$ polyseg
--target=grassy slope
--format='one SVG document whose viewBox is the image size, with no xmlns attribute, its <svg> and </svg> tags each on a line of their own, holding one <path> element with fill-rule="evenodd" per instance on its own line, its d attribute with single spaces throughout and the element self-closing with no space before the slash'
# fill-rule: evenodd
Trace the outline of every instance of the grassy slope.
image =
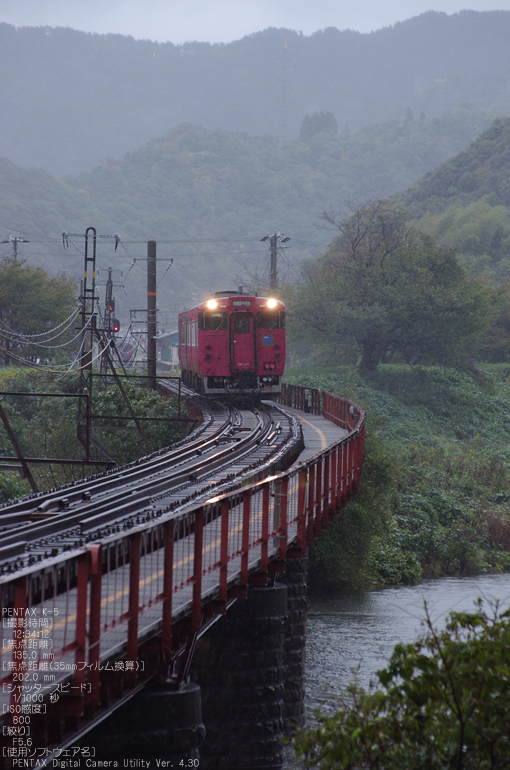
<svg viewBox="0 0 510 770">
<path fill-rule="evenodd" d="M 342 367 L 309 371 L 288 369 L 287 381 L 304 383 L 347 395 L 368 410 L 368 440 L 361 494 L 344 511 L 342 518 L 316 546 L 312 566 L 312 580 L 317 587 L 317 578 L 327 576 L 326 585 L 333 587 L 345 582 L 357 585 L 378 585 L 417 582 L 424 577 L 510 570 L 510 366 L 487 367 L 474 379 L 469 375 L 439 368 L 412 368 L 405 366 L 381 366 L 370 380 L 362 379 L 354 368 Z"/>
</svg>

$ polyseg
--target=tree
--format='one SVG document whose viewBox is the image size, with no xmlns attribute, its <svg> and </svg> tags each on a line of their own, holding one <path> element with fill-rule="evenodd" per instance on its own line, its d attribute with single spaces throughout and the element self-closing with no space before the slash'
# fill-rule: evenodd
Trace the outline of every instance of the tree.
<svg viewBox="0 0 510 770">
<path fill-rule="evenodd" d="M 0 262 L 0 348 L 5 365 L 9 364 L 11 356 L 23 352 L 24 357 L 31 356 L 41 356 L 48 357 L 48 351 L 42 348 L 35 347 L 36 335 L 43 335 L 63 323 L 77 305 L 75 282 L 61 276 L 51 277 L 40 267 L 36 268 L 26 265 L 26 261 L 10 257 L 4 257 Z M 42 343 L 43 337 L 38 340 Z"/>
<path fill-rule="evenodd" d="M 300 132 L 300 139 L 305 141 L 312 138 L 316 134 L 320 132 L 338 134 L 338 127 L 335 115 L 331 112 L 314 112 L 311 116 L 307 113 L 303 120 Z"/>
<path fill-rule="evenodd" d="M 488 322 L 488 295 L 483 286 L 467 278 L 452 249 L 438 247 L 433 240 L 410 224 L 405 211 L 385 200 L 357 207 L 349 218 L 340 218 L 333 212 L 323 213 L 323 220 L 339 232 L 324 255 L 304 266 L 302 283 L 291 299 L 291 312 L 305 330 L 316 330 L 336 344 L 336 354 L 348 360 L 355 355 L 362 371 L 374 370 L 379 363 L 397 359 L 410 363 L 454 363 L 471 350 Z"/>
<path fill-rule="evenodd" d="M 508 729 L 508 716 L 510 708 L 510 665 L 508 651 L 510 640 L 510 609 L 498 616 L 497 607 L 489 617 L 480 601 L 474 613 L 452 613 L 444 631 L 440 633 L 434 629 L 430 616 L 426 613 L 427 636 L 413 644 L 396 646 L 388 666 L 377 673 L 381 689 L 368 692 L 354 684 L 349 687 L 338 712 L 330 718 L 321 717 L 319 726 L 296 739 L 298 753 L 305 758 L 306 767 L 320 766 L 324 770 L 459 770 L 494 770 L 510 766 L 510 733 Z"/>
</svg>

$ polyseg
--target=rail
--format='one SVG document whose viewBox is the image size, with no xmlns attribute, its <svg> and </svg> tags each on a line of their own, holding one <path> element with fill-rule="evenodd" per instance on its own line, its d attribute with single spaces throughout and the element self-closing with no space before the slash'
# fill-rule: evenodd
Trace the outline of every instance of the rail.
<svg viewBox="0 0 510 770">
<path fill-rule="evenodd" d="M 78 729 L 76 725 L 93 722 L 103 710 L 121 701 L 155 675 L 170 672 L 178 681 L 186 672 L 175 668 L 178 653 L 185 666 L 186 654 L 182 655 L 213 616 L 224 613 L 232 599 L 245 596 L 249 584 L 265 584 L 273 573 L 284 569 L 286 559 L 304 554 L 305 550 L 358 490 L 364 454 L 365 413 L 347 400 L 315 389 L 285 385 L 281 403 L 314 411 L 348 430 L 347 435 L 312 459 L 238 490 L 209 499 L 204 504 L 155 520 L 149 519 L 82 548 L 18 568 L 14 573 L 0 575 L 0 613 L 3 623 L 0 657 L 0 703 L 6 726 L 3 734 L 23 739 L 26 724 L 18 717 L 29 716 L 31 741 L 40 734 L 48 744 L 48 721 L 51 715 L 52 745 L 62 747 Z M 13 744 L 3 738 L 3 750 Z M 70 715 L 74 726 L 68 735 Z"/>
</svg>

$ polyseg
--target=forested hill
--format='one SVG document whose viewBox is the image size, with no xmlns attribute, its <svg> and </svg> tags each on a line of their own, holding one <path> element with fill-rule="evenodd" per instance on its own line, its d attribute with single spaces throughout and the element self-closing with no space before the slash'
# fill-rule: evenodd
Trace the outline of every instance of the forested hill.
<svg viewBox="0 0 510 770">
<path fill-rule="evenodd" d="M 453 204 L 469 205 L 485 197 L 487 202 L 493 206 L 500 205 L 510 207 L 510 117 L 497 120 L 465 149 L 433 170 L 429 172 L 398 197 L 402 203 L 416 216 L 441 213 Z"/>
<path fill-rule="evenodd" d="M 466 101 L 498 114 L 510 113 L 508 82 L 510 67 L 510 11 L 475 12 L 466 10 L 451 16 L 433 11 L 368 35 L 329 28 L 307 37 L 287 29 L 268 29 L 228 44 L 189 43 L 178 45 L 141 41 L 125 36 L 88 34 L 63 28 L 18 28 L 0 23 L 0 60 L 3 113 L 0 135 L 0 155 L 26 167 L 39 166 L 59 175 L 87 170 L 109 158 L 121 159 L 125 153 L 184 122 L 248 134 L 296 138 L 305 114 L 318 111 L 333 112 L 341 130 L 347 122 L 352 130 L 389 119 L 403 119 L 408 108 L 436 117 Z"/>
<path fill-rule="evenodd" d="M 258 137 L 184 124 L 128 154 L 122 161 L 110 161 L 90 172 L 59 179 L 42 170 L 24 169 L 6 160 L 0 162 L 0 223 L 2 235 L 21 234 L 31 242 L 20 246 L 20 254 L 50 270 L 81 276 L 83 241 L 74 237 L 68 250 L 63 248 L 60 232 L 81 233 L 91 224 L 103 235 L 121 233 L 123 245 L 114 252 L 111 239 L 100 239 L 98 267 L 129 271 L 128 289 L 132 297 L 118 293 L 119 312 L 127 312 L 127 307 L 143 307 L 143 261 L 147 239 L 156 239 L 160 258 L 176 260 L 159 287 L 161 308 L 191 301 L 192 294 L 239 281 L 246 283 L 254 273 L 263 274 L 268 246 L 259 239 L 280 229 L 291 238 L 287 260 L 294 269 L 302 259 L 323 250 L 331 239 L 331 231 L 317 230 L 321 209 L 342 209 L 347 203 L 389 196 L 454 154 L 493 121 L 493 115 L 479 110 L 460 108 L 437 119 L 409 114 L 403 124 L 392 122 L 369 126 L 355 133 L 318 132 L 306 140 L 290 140 L 283 143 L 272 137 Z M 3 244 L 0 253 L 10 253 L 11 245 Z M 129 272 L 132 258 L 140 259 Z M 169 263 L 161 262 L 160 276 Z M 281 263 L 283 275 L 288 267 Z"/>
<path fill-rule="evenodd" d="M 402 193 L 395 196 L 418 222 L 420 227 L 442 245 L 457 249 L 461 260 L 472 273 L 483 275 L 494 284 L 506 283 L 510 274 L 510 118 L 497 120 L 465 149 L 426 174 Z"/>
</svg>

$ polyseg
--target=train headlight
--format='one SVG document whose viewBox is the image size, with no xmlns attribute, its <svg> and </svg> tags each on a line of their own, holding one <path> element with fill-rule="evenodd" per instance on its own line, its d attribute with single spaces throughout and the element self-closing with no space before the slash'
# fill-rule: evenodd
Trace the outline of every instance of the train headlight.
<svg viewBox="0 0 510 770">
<path fill-rule="evenodd" d="M 218 306 L 217 300 L 211 299 L 207 301 L 206 306 L 208 309 L 213 310 Z"/>
<path fill-rule="evenodd" d="M 266 304 L 266 305 L 269 309 L 273 309 L 276 308 L 277 304 L 277 300 L 271 298 L 270 300 L 269 298 Z"/>
</svg>

